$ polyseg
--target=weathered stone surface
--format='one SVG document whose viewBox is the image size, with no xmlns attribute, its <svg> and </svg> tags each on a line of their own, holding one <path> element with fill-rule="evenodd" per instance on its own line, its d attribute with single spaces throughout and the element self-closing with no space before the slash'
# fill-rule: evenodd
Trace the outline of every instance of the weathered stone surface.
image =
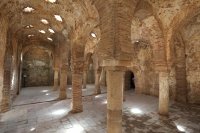
<svg viewBox="0 0 200 133">
<path fill-rule="evenodd" d="M 52 85 L 53 81 L 52 80 L 53 75 L 50 75 L 53 73 L 50 71 L 53 71 L 52 68 L 50 60 L 51 57 L 49 56 L 48 52 L 45 52 L 44 50 L 36 48 L 34 48 L 32 49 L 26 53 L 25 54 L 23 60 L 24 60 L 23 65 L 23 74 L 22 72 L 23 80 L 23 87 L 25 84 L 25 87 L 36 86 L 45 86 Z M 39 77 L 41 78 L 38 78 Z"/>
</svg>

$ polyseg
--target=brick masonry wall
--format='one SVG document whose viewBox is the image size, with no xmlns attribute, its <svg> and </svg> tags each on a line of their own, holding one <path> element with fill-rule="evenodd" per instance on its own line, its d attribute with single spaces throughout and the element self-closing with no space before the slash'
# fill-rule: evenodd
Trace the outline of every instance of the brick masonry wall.
<svg viewBox="0 0 200 133">
<path fill-rule="evenodd" d="M 22 81 L 23 79 L 22 86 L 26 85 L 25 86 L 25 87 L 36 86 L 48 86 L 53 84 L 53 72 L 51 64 L 50 57 L 48 53 L 41 49 L 35 48 L 33 48 L 24 55 L 23 66 Z"/>
</svg>

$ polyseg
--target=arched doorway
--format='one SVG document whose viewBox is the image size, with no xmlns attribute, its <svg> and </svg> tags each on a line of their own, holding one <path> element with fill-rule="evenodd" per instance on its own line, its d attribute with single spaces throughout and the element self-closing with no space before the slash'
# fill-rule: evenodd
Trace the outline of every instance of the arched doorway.
<svg viewBox="0 0 200 133">
<path fill-rule="evenodd" d="M 127 71 L 125 72 L 125 76 L 124 81 L 125 79 L 124 84 L 125 90 L 135 90 L 135 76 L 133 72 L 131 71 Z"/>
</svg>

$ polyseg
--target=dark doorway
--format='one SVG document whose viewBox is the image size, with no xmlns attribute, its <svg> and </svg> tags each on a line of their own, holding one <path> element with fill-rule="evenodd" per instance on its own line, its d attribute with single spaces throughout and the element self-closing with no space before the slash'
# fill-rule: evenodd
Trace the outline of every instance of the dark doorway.
<svg viewBox="0 0 200 133">
<path fill-rule="evenodd" d="M 125 74 L 125 85 L 124 83 L 125 87 L 125 90 L 135 89 L 135 76 L 133 72 L 131 71 L 127 71 Z"/>
<path fill-rule="evenodd" d="M 135 89 L 135 78 L 134 73 L 131 72 L 130 81 L 130 87 L 131 89 Z"/>
</svg>

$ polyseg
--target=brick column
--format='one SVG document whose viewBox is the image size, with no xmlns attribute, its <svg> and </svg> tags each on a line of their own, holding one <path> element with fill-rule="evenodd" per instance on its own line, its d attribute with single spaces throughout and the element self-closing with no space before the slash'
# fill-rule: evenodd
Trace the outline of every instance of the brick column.
<svg viewBox="0 0 200 133">
<path fill-rule="evenodd" d="M 86 42 L 85 40 L 77 40 L 72 43 L 71 55 L 72 65 L 71 63 L 72 69 L 72 111 L 70 112 L 74 113 L 78 113 L 83 111 L 82 96 L 82 83 L 84 67 L 84 49 L 85 49 L 84 45 L 80 45 L 83 44 L 87 43 Z"/>
<path fill-rule="evenodd" d="M 72 72 L 72 89 L 73 87 L 72 93 L 73 97 L 72 98 L 72 112 L 74 113 L 78 113 L 83 111 L 82 96 L 82 74 L 78 73 Z"/>
<path fill-rule="evenodd" d="M 168 77 L 168 73 L 166 72 L 159 72 L 159 114 L 162 115 L 168 115 L 169 109 L 169 88 Z"/>
<path fill-rule="evenodd" d="M 3 92 L 3 97 L 0 105 L 1 105 L 0 109 L 1 108 L 0 112 L 4 113 L 5 112 L 9 111 L 10 109 L 11 100 L 10 97 L 11 96 L 10 91 L 10 80 L 11 82 L 10 78 L 11 72 L 10 70 L 5 70 L 4 73 L 4 82 L 3 89 L 2 94 Z"/>
<path fill-rule="evenodd" d="M 67 68 L 61 68 L 60 71 L 60 88 L 59 99 L 62 100 L 67 98 L 66 90 L 67 88 Z"/>
<path fill-rule="evenodd" d="M 99 70 L 95 70 L 95 94 L 101 94 L 100 82 L 100 78 L 101 72 Z"/>
<path fill-rule="evenodd" d="M 121 71 L 109 70 L 107 72 L 107 90 L 108 88 L 107 97 L 107 129 L 107 133 L 122 133 L 122 113 L 123 95 L 123 84 L 124 72 Z"/>
<path fill-rule="evenodd" d="M 56 66 L 59 66 L 60 70 L 60 88 L 59 99 L 62 100 L 66 99 L 67 97 L 67 75 L 69 63 L 68 64 L 69 59 L 68 61 L 69 51 L 69 42 L 64 39 L 62 35 L 61 35 L 57 36 L 57 38 L 59 43 L 55 51 L 55 64 L 55 68 L 57 68 Z"/>
<path fill-rule="evenodd" d="M 4 84 L 5 80 L 5 76 L 4 76 L 6 72 L 4 70 L 5 66 L 4 68 L 5 63 L 4 65 L 5 62 L 4 62 L 6 50 L 7 40 L 7 36 L 8 24 L 8 20 L 0 15 L 0 30 L 1 28 L 0 37 L 0 112 L 4 112 L 9 109 L 8 108 L 6 109 L 4 108 L 8 105 L 6 104 L 5 103 L 5 94 L 7 94 L 7 92 L 6 92 Z"/>
<path fill-rule="evenodd" d="M 54 91 L 58 90 L 59 86 L 59 68 L 55 68 L 54 71 L 54 85 L 53 89 Z"/>
<path fill-rule="evenodd" d="M 11 71 L 12 59 L 11 50 L 8 46 L 6 49 L 4 64 L 4 68 L 3 83 L 2 98 L 2 100 L 0 102 L 1 107 L 0 108 L 1 109 L 0 112 L 4 112 L 9 111 L 11 103 Z"/>
</svg>

